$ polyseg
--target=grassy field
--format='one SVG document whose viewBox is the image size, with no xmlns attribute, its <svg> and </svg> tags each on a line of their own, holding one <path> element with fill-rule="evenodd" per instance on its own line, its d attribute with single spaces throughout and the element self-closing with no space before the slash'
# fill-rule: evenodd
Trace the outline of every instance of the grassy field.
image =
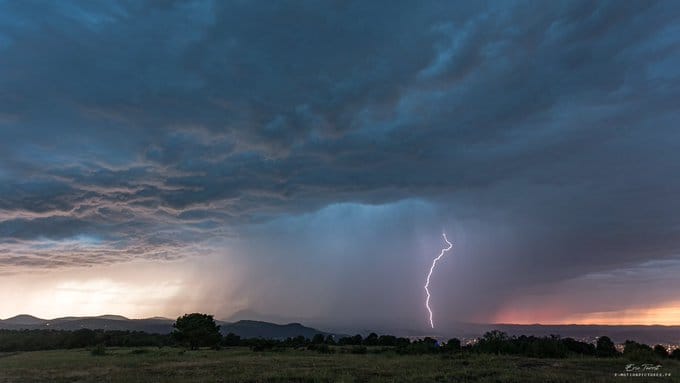
<svg viewBox="0 0 680 383">
<path fill-rule="evenodd" d="M 105 355 L 95 356 L 88 350 L 66 350 L 10 353 L 0 354 L 0 382 L 303 382 L 604 382 L 680 382 L 680 362 L 666 359 L 658 372 L 671 373 L 671 377 L 618 377 L 614 374 L 622 372 L 629 361 L 623 358 L 600 359 L 596 358 L 539 359 L 504 356 L 482 355 L 398 355 L 391 353 L 357 355 L 341 353 L 324 355 L 305 350 L 272 351 L 257 353 L 245 348 L 233 348 L 216 351 L 207 350 L 185 351 L 178 349 L 136 349 L 107 349 Z"/>
</svg>

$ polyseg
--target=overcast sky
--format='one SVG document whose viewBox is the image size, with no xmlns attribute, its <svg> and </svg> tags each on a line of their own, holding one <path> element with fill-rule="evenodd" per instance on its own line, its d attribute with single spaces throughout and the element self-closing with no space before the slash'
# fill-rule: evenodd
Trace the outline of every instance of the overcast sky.
<svg viewBox="0 0 680 383">
<path fill-rule="evenodd" d="M 541 323 L 680 323 L 680 103 L 680 2 L 668 1 L 319 2 L 185 1 L 0 1 L 0 318 L 23 313 L 45 316 L 120 314 L 136 317 L 203 311 L 224 319 L 241 310 L 335 326 L 394 326 L 419 329 L 427 326 L 423 284 L 431 262 L 443 246 L 442 231 L 455 245 L 433 272 L 431 286 L 434 321 L 441 329 L 462 321 Z"/>
</svg>

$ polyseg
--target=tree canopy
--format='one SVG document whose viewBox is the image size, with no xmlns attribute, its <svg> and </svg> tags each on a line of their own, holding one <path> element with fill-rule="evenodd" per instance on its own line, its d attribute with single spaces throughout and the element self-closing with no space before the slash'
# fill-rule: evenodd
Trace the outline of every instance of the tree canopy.
<svg viewBox="0 0 680 383">
<path fill-rule="evenodd" d="M 221 342 L 220 326 L 217 325 L 212 315 L 197 313 L 191 313 L 179 317 L 173 325 L 175 329 L 172 334 L 175 339 L 180 343 L 188 346 L 193 350 L 199 347 L 208 346 L 215 347 Z"/>
</svg>

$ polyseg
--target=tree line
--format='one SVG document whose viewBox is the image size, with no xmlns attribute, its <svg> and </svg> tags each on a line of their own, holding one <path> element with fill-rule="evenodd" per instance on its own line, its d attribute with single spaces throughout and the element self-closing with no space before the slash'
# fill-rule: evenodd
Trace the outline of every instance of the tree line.
<svg viewBox="0 0 680 383">
<path fill-rule="evenodd" d="M 150 347 L 180 346 L 196 349 L 203 346 L 217 349 L 224 347 L 248 347 L 257 352 L 280 350 L 289 348 L 313 350 L 322 353 L 340 352 L 357 354 L 391 352 L 399 354 L 476 353 L 504 355 L 515 355 L 544 358 L 562 358 L 574 355 L 605 357 L 623 356 L 635 361 L 651 361 L 666 358 L 680 359 L 680 348 L 670 353 L 661 344 L 652 347 L 629 340 L 624 343 L 623 352 L 619 352 L 610 338 L 605 336 L 599 337 L 594 344 L 554 335 L 545 337 L 527 336 L 512 336 L 497 330 L 487 332 L 475 342 L 463 345 L 456 337 L 443 343 L 429 337 L 413 340 L 408 338 L 372 333 L 365 337 L 358 335 L 341 337 L 325 334 L 316 334 L 311 339 L 301 336 L 282 339 L 243 338 L 233 333 L 222 335 L 218 326 L 211 315 L 195 313 L 179 317 L 173 325 L 174 329 L 171 334 L 153 334 L 136 331 L 113 331 L 82 329 L 74 331 L 56 330 L 0 330 L 0 352 L 47 350 L 52 349 L 96 348 L 100 354 L 104 347 Z"/>
<path fill-rule="evenodd" d="M 0 352 L 25 351 L 84 348 L 93 347 L 97 345 L 104 345 L 108 347 L 122 347 L 171 346 L 176 344 L 168 334 L 150 334 L 145 332 L 131 331 L 113 331 L 80 329 L 75 331 L 59 330 L 0 330 Z"/>
</svg>

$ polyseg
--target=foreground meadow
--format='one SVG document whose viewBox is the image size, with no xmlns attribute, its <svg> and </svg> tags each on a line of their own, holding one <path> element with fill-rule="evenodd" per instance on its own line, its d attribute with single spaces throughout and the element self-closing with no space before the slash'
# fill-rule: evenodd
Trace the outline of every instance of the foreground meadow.
<svg viewBox="0 0 680 383">
<path fill-rule="evenodd" d="M 11 353 L 0 354 L 0 382 L 305 382 L 577 382 L 621 382 L 625 381 L 644 382 L 680 382 L 680 361 L 666 360 L 657 372 L 672 375 L 660 377 L 619 377 L 614 374 L 623 372 L 629 361 L 624 358 L 607 358 L 579 357 L 560 359 L 541 359 L 477 354 L 437 355 L 399 355 L 389 352 L 357 355 L 348 353 L 321 354 L 306 350 L 254 352 L 244 346 L 217 351 L 207 350 L 189 351 L 173 348 L 155 348 L 133 349 L 127 348 L 107 349 L 105 355 L 93 355 L 90 350 L 61 350 Z"/>
</svg>

